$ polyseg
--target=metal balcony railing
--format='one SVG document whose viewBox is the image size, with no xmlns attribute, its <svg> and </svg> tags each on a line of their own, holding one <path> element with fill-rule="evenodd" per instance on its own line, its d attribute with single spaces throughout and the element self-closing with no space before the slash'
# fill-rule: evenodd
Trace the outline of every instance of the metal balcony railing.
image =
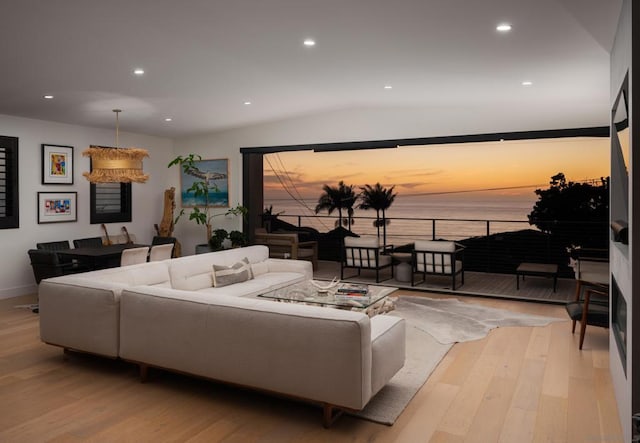
<svg viewBox="0 0 640 443">
<path fill-rule="evenodd" d="M 472 271 L 495 273 L 514 273 L 518 265 L 523 262 L 544 263 L 554 263 L 559 265 L 560 276 L 569 277 L 573 276 L 573 271 L 569 266 L 569 248 L 575 246 L 608 247 L 609 229 L 607 223 L 554 221 L 554 234 L 544 233 L 525 220 L 500 220 L 417 218 L 396 217 L 388 219 L 386 243 L 402 248 L 416 240 L 453 240 L 465 245 L 465 269 Z M 340 239 L 328 237 L 327 232 L 334 229 L 338 220 L 337 216 L 317 215 L 318 216 L 281 214 L 276 219 L 298 228 L 313 228 L 319 231 L 319 239 L 320 258 L 327 260 L 339 260 Z M 374 225 L 375 217 L 354 217 L 350 230 L 356 235 L 378 235 L 378 230 Z M 382 240 L 382 226 L 379 233 Z"/>
</svg>

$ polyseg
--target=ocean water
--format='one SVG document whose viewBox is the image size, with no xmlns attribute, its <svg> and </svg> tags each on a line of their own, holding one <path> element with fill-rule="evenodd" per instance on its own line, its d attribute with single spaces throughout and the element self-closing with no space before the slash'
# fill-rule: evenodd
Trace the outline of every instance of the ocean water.
<svg viewBox="0 0 640 443">
<path fill-rule="evenodd" d="M 528 223 L 527 215 L 532 211 L 533 201 L 514 201 L 496 200 L 474 201 L 422 201 L 415 199 L 398 197 L 386 213 L 389 223 L 387 227 L 387 243 L 401 243 L 413 239 L 430 239 L 434 238 L 456 240 L 490 234 L 536 228 Z M 276 199 L 272 200 L 265 198 L 265 207 L 273 206 L 273 213 L 281 213 L 280 219 L 292 224 L 312 227 L 322 232 L 326 232 L 334 228 L 337 217 L 336 211 L 329 217 L 325 211 L 315 216 L 313 210 L 318 200 L 304 200 L 310 210 L 293 200 Z M 375 210 L 366 211 L 356 209 L 351 230 L 360 235 L 375 235 L 378 229 L 373 226 L 375 218 Z"/>
<path fill-rule="evenodd" d="M 209 191 L 209 204 L 212 206 L 221 207 L 225 207 L 229 205 L 228 191 Z M 182 192 L 182 206 L 185 207 L 202 206 L 204 203 L 204 197 L 197 198 L 190 192 Z"/>
</svg>

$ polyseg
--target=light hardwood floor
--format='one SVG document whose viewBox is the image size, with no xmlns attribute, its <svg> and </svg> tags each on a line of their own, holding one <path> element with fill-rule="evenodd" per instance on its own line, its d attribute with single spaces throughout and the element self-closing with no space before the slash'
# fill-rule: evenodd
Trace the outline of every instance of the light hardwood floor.
<svg viewBox="0 0 640 443">
<path fill-rule="evenodd" d="M 569 322 L 557 322 L 545 327 L 520 327 L 495 329 L 485 339 L 455 345 L 393 426 L 389 427 L 346 416 L 341 417 L 329 431 L 321 427 L 321 409 L 315 406 L 239 389 L 208 381 L 154 370 L 149 383 L 139 384 L 136 367 L 123 362 L 74 353 L 65 361 L 61 349 L 40 343 L 38 336 L 38 316 L 25 309 L 15 309 L 13 305 L 31 302 L 28 297 L 0 301 L 0 442 L 152 441 L 227 442 L 461 442 L 465 441 L 490 442 L 616 442 L 622 440 L 608 366 L 607 330 L 588 327 L 583 351 L 578 351 L 578 337 L 571 334 Z M 466 297 L 464 301 L 535 314 L 565 317 L 564 307 L 555 305 Z"/>
</svg>

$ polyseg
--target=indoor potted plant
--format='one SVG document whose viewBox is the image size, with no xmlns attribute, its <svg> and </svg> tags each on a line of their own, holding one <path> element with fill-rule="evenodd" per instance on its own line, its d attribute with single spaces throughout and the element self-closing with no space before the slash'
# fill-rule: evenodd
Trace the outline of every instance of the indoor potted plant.
<svg viewBox="0 0 640 443">
<path fill-rule="evenodd" d="M 238 247 L 243 247 L 248 245 L 248 239 L 246 235 L 242 232 L 237 230 L 234 230 L 229 233 L 228 237 L 231 242 L 231 247 L 235 248 Z"/>
<path fill-rule="evenodd" d="M 215 246 L 219 238 L 213 239 L 212 219 L 217 216 L 240 215 L 246 215 L 248 209 L 239 204 L 223 213 L 213 214 L 211 210 L 213 206 L 210 200 L 210 192 L 217 192 L 218 188 L 215 183 L 211 183 L 205 176 L 196 181 L 187 189 L 186 193 L 192 193 L 195 198 L 200 198 L 205 202 L 198 206 L 194 206 L 189 214 L 189 220 L 193 220 L 199 225 L 204 225 L 206 229 L 206 244 L 196 246 L 196 252 L 206 249 L 211 251 L 211 241 Z M 199 177 L 201 176 L 194 173 L 197 169 L 196 162 L 202 160 L 202 156 L 195 154 L 189 154 L 185 156 L 178 156 L 169 163 L 168 168 L 178 164 L 185 173 Z M 174 222 L 175 225 L 185 212 L 184 207 L 180 211 Z M 222 248 L 222 242 L 226 236 L 225 230 L 225 237 L 220 240 L 220 245 L 216 249 Z"/>
</svg>

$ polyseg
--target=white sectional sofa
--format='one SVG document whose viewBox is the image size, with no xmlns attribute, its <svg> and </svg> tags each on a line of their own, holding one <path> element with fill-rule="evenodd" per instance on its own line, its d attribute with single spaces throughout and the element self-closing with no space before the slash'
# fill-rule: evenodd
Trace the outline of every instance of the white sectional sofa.
<svg viewBox="0 0 640 443">
<path fill-rule="evenodd" d="M 401 318 L 381 315 L 370 319 L 364 313 L 299 304 L 281 303 L 255 297 L 262 293 L 312 278 L 312 264 L 307 261 L 270 259 L 268 248 L 263 245 L 53 278 L 42 281 L 39 288 L 41 338 L 45 343 L 139 363 L 142 376 L 149 366 L 169 369 L 317 402 L 323 405 L 325 426 L 331 421 L 334 408 L 360 411 L 405 363 L 405 324 Z M 254 278 L 227 286 L 212 287 L 212 265 L 230 266 L 248 258 Z"/>
</svg>

